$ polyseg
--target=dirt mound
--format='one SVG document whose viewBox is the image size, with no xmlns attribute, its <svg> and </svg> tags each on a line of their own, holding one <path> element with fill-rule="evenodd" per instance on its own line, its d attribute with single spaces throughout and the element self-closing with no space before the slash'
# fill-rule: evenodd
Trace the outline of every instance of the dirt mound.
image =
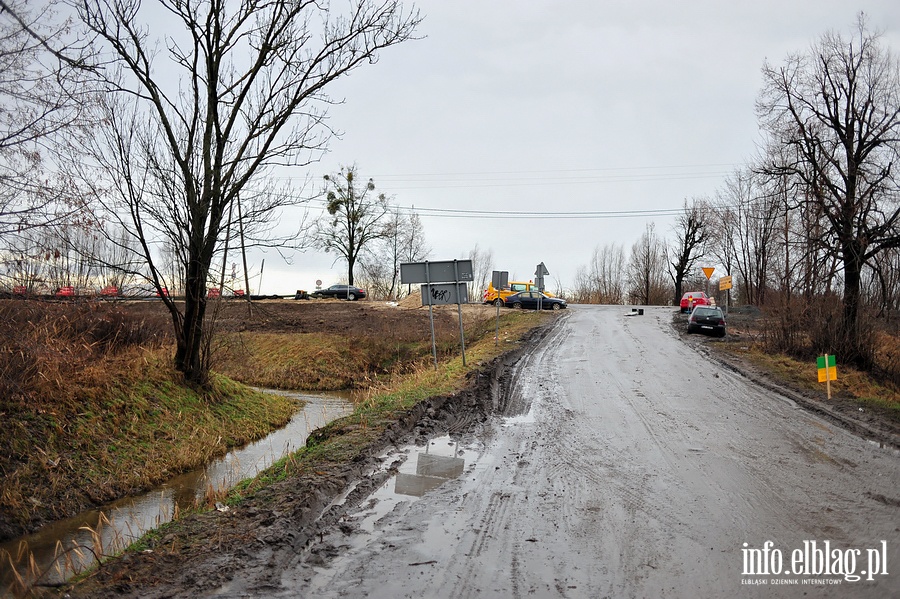
<svg viewBox="0 0 900 599">
<path fill-rule="evenodd" d="M 405 309 L 414 309 L 422 307 L 422 299 L 421 294 L 418 290 L 408 295 L 404 298 L 398 303 L 398 307 Z"/>
</svg>

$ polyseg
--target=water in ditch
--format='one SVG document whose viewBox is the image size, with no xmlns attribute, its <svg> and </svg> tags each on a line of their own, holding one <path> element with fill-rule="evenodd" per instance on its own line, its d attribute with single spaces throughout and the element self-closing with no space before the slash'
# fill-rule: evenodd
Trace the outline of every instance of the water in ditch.
<svg viewBox="0 0 900 599">
<path fill-rule="evenodd" d="M 253 476 L 287 454 L 303 446 L 312 431 L 353 411 L 353 405 L 348 395 L 311 395 L 272 390 L 263 391 L 287 395 L 305 403 L 304 407 L 295 414 L 287 425 L 263 439 L 234 450 L 204 468 L 175 477 L 159 487 L 142 495 L 122 499 L 97 509 L 84 512 L 75 517 L 49 524 L 35 533 L 0 544 L 0 598 L 12 594 L 12 590 L 23 583 L 28 586 L 57 585 L 95 563 L 95 554 L 110 555 L 117 553 L 148 531 L 170 521 L 180 511 L 192 508 L 211 490 L 229 489 L 240 481 Z"/>
</svg>

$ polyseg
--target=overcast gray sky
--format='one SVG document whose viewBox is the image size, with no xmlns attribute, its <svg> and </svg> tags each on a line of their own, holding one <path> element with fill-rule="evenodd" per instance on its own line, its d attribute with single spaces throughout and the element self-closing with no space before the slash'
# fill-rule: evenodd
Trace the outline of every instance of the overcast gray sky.
<svg viewBox="0 0 900 599">
<path fill-rule="evenodd" d="M 627 252 L 651 221 L 660 235 L 670 236 L 673 213 L 689 198 L 714 194 L 729 173 L 752 160 L 760 137 L 753 105 L 760 88 L 763 61 L 781 65 L 788 53 L 804 50 L 830 28 L 847 34 L 861 10 L 869 16 L 871 27 L 885 31 L 883 42 L 900 52 L 900 2 L 889 0 L 676 1 L 517 1 L 429 0 L 417 3 L 425 17 L 417 40 L 386 50 L 377 64 L 360 68 L 329 91 L 346 102 L 330 110 L 332 126 L 344 132 L 323 161 L 294 175 L 321 181 L 322 176 L 352 163 L 398 204 L 419 209 L 433 260 L 464 258 L 475 245 L 493 252 L 495 270 L 509 270 L 511 278 L 530 280 L 539 261 L 549 268 L 548 288 L 572 286 L 577 266 L 587 264 L 596 245 L 621 243 Z M 253 275 L 266 258 L 261 293 L 286 293 L 339 282 L 346 272 L 346 264 L 313 250 L 295 255 L 290 266 L 273 253 L 253 255 Z M 585 216 L 584 212 L 609 213 L 618 211 L 668 211 L 658 216 Z M 499 214 L 473 216 L 463 211 L 532 212 L 528 219 Z M 539 213 L 576 213 L 559 219 Z M 461 211 L 453 214 L 430 212 L 436 209 Z"/>
</svg>

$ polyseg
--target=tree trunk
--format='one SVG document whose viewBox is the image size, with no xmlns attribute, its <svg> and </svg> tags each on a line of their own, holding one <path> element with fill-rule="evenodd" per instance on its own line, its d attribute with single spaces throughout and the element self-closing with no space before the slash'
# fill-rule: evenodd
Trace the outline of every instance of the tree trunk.
<svg viewBox="0 0 900 599">
<path fill-rule="evenodd" d="M 683 273 L 678 273 L 675 278 L 674 287 L 675 296 L 673 305 L 678 306 L 680 305 L 681 298 L 683 294 Z"/>
<path fill-rule="evenodd" d="M 186 279 L 184 317 L 182 326 L 178 336 L 175 363 L 176 369 L 182 373 L 186 381 L 198 385 L 207 385 L 209 378 L 208 366 L 204 357 L 204 324 L 207 301 L 205 291 L 206 279 L 204 270 L 197 261 L 192 261 L 188 268 L 188 275 Z"/>
<path fill-rule="evenodd" d="M 858 241 L 852 240 L 844 244 L 843 251 L 844 276 L 842 338 L 846 346 L 847 361 L 866 367 L 865 352 L 861 352 L 859 328 L 859 303 L 860 299 L 862 262 L 863 249 Z"/>
</svg>

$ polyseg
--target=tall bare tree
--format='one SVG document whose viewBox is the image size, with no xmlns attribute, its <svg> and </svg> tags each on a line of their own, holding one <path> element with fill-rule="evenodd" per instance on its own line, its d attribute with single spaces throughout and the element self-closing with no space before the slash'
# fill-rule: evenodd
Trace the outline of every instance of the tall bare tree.
<svg viewBox="0 0 900 599">
<path fill-rule="evenodd" d="M 823 35 L 807 53 L 791 55 L 780 68 L 764 64 L 763 73 L 765 82 L 757 104 L 761 125 L 778 151 L 770 153 L 770 160 L 763 169 L 767 173 L 788 175 L 797 179 L 803 187 L 804 202 L 815 204 L 828 224 L 823 234 L 827 243 L 837 248 L 843 266 L 843 292 L 842 335 L 848 360 L 865 362 L 866 358 L 860 346 L 859 327 L 861 276 L 865 264 L 886 249 L 900 246 L 900 187 L 898 177 L 898 159 L 900 155 L 900 68 L 896 54 L 881 45 L 879 35 L 868 29 L 864 15 L 860 16 L 850 38 L 834 32 Z"/>
<path fill-rule="evenodd" d="M 103 125 L 83 142 L 97 172 L 82 178 L 87 186 L 100 179 L 106 186 L 93 188 L 111 214 L 127 221 L 141 248 L 155 286 L 162 291 L 159 248 L 173 243 L 183 269 L 184 303 L 162 296 L 172 318 L 176 340 L 175 364 L 189 382 L 206 383 L 209 368 L 206 290 L 214 257 L 229 229 L 229 213 L 244 228 L 278 216 L 280 208 L 295 201 L 291 194 L 275 193 L 260 182 L 277 166 L 305 166 L 318 159 L 333 132 L 325 122 L 329 84 L 361 65 L 376 61 L 381 50 L 410 39 L 420 19 L 418 13 L 405 11 L 398 1 L 373 2 L 362 0 L 349 1 L 347 13 L 313 1 L 211 0 L 68 0 L 80 20 L 96 37 L 107 68 L 100 71 L 103 93 L 96 98 Z"/>
<path fill-rule="evenodd" d="M 649 223 L 640 239 L 632 245 L 627 277 L 629 298 L 632 303 L 643 305 L 666 305 L 669 294 L 665 280 L 666 275 L 664 243 L 655 232 L 655 227 L 653 223 Z"/>
<path fill-rule="evenodd" d="M 69 25 L 54 9 L 60 3 L 53 0 L 35 5 L 21 0 L 0 0 L 0 239 L 19 234 L 29 229 L 68 218 L 79 206 L 72 206 L 73 199 L 52 175 L 52 141 L 56 135 L 74 125 L 82 125 L 88 52 L 85 45 L 73 34 Z"/>
<path fill-rule="evenodd" d="M 357 180 L 357 166 L 343 167 L 339 173 L 325 176 L 325 189 L 326 211 L 317 224 L 316 239 L 319 246 L 327 252 L 334 252 L 348 263 L 348 284 L 354 285 L 354 272 L 357 261 L 364 250 L 370 249 L 373 243 L 390 236 L 390 207 L 387 197 L 382 193 L 376 193 L 374 181 L 370 179 L 361 185 Z"/>
<path fill-rule="evenodd" d="M 685 278 L 691 273 L 706 252 L 711 235 L 711 230 L 709 224 L 709 201 L 695 198 L 690 204 L 685 200 L 682 212 L 678 217 L 674 226 L 674 238 L 671 244 L 666 250 L 667 254 L 668 272 L 674 284 L 674 304 L 678 304 L 682 297 Z"/>
</svg>

